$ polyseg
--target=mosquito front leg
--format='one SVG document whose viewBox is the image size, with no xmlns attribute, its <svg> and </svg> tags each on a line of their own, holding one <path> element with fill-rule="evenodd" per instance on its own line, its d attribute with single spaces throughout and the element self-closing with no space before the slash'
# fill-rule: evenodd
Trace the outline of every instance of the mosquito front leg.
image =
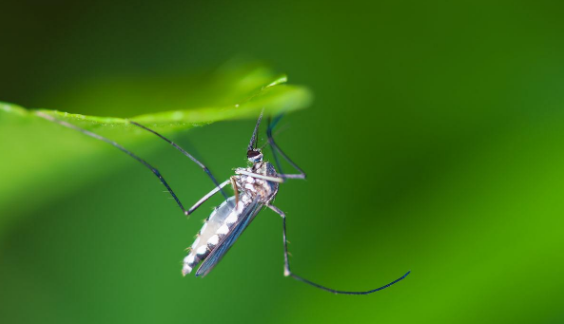
<svg viewBox="0 0 564 324">
<path fill-rule="evenodd" d="M 274 177 L 268 176 L 263 175 L 247 171 L 242 168 L 240 168 L 235 170 L 235 173 L 238 174 L 244 175 L 259 179 L 280 183 L 284 182 L 284 179 L 278 177 Z"/>
</svg>

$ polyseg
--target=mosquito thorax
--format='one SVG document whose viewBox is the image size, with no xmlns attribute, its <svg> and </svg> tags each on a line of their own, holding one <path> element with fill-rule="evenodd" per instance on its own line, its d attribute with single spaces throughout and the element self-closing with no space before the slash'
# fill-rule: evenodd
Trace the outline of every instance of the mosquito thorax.
<svg viewBox="0 0 564 324">
<path fill-rule="evenodd" d="M 248 161 L 252 163 L 257 163 L 262 161 L 263 159 L 263 155 L 260 149 L 254 149 L 248 151 L 247 154 Z"/>
</svg>

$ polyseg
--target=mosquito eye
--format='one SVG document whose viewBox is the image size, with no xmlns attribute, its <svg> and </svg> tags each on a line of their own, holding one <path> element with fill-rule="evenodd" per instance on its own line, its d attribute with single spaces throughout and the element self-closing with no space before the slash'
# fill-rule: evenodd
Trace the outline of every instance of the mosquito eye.
<svg viewBox="0 0 564 324">
<path fill-rule="evenodd" d="M 261 153 L 253 150 L 249 150 L 247 153 L 247 157 L 250 158 L 252 158 L 257 156 Z"/>
</svg>

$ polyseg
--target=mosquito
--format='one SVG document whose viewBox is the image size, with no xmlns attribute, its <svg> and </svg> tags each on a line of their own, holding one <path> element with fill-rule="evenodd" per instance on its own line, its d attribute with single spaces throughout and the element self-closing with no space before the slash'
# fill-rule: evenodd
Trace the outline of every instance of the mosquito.
<svg viewBox="0 0 564 324">
<path fill-rule="evenodd" d="M 282 210 L 272 204 L 278 192 L 280 184 L 289 179 L 306 179 L 306 174 L 279 148 L 271 134 L 283 115 L 279 115 L 272 120 L 268 116 L 267 138 L 278 170 L 269 162 L 265 161 L 261 148 L 257 148 L 258 133 L 263 114 L 259 116 L 247 148 L 248 168 L 236 168 L 233 176 L 223 182 L 219 183 L 206 166 L 185 150 L 167 138 L 153 130 L 129 119 L 130 124 L 134 125 L 159 137 L 196 163 L 208 176 L 216 187 L 187 210 L 161 174 L 156 168 L 119 144 L 111 140 L 42 112 L 35 112 L 40 117 L 107 143 L 127 154 L 148 168 L 162 183 L 186 216 L 190 215 L 207 200 L 219 192 L 224 196 L 225 201 L 218 206 L 205 221 L 194 242 L 188 249 L 189 253 L 183 260 L 182 274 L 185 276 L 200 264 L 194 275 L 204 277 L 217 265 L 240 236 L 262 209 L 268 208 L 282 217 L 282 232 L 284 252 L 284 276 L 290 277 L 319 289 L 335 294 L 362 295 L 370 294 L 385 289 L 409 276 L 410 270 L 399 278 L 381 287 L 365 291 L 344 291 L 332 289 L 315 283 L 293 273 L 290 268 L 286 227 L 286 215 Z M 283 174 L 278 154 L 288 162 L 298 172 L 294 174 Z M 224 190 L 227 185 L 231 185 L 235 195 L 229 197 Z"/>
</svg>

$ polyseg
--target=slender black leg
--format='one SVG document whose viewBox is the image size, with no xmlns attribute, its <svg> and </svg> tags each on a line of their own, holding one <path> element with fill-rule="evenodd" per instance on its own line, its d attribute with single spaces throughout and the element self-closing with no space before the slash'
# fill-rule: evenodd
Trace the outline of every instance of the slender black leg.
<svg viewBox="0 0 564 324">
<path fill-rule="evenodd" d="M 312 286 L 335 294 L 360 295 L 364 295 L 376 292 L 384 289 L 389 287 L 394 284 L 404 279 L 411 272 L 409 271 L 401 277 L 381 287 L 374 289 L 366 291 L 344 291 L 336 290 L 319 285 L 295 274 L 291 272 L 289 263 L 287 243 L 286 228 L 286 217 L 284 212 L 278 208 L 271 205 L 267 205 L 270 209 L 277 213 L 282 217 L 283 221 L 283 233 L 284 255 L 284 276 L 290 276 L 299 281 L 303 282 Z"/>
<path fill-rule="evenodd" d="M 232 179 L 233 177 L 230 178 L 230 179 L 223 182 L 217 187 L 216 187 L 197 202 L 188 210 L 188 214 L 191 214 L 206 201 L 218 192 L 224 187 L 230 183 L 232 183 Z"/>
<path fill-rule="evenodd" d="M 272 135 L 272 130 L 283 116 L 282 114 L 274 118 L 275 119 L 271 122 L 269 116 L 269 125 L 267 129 L 267 135 L 268 141 L 271 147 L 276 164 L 280 173 L 279 176 L 282 178 L 291 179 L 289 178 L 296 179 L 305 179 L 306 175 L 304 171 L 295 164 L 280 148 L 275 142 Z M 281 164 L 278 157 L 277 152 L 300 173 L 298 174 L 284 174 L 281 167 Z"/>
<path fill-rule="evenodd" d="M 212 181 L 222 194 L 226 200 L 228 200 L 228 196 L 225 192 L 212 174 L 210 170 L 202 163 L 193 156 L 186 151 L 175 143 L 170 140 L 157 132 L 146 127 L 134 121 L 129 120 L 130 123 L 152 133 L 156 135 L 170 144 L 194 162 L 203 169 L 205 173 L 209 176 Z"/>
<path fill-rule="evenodd" d="M 76 130 L 84 134 L 107 143 L 115 147 L 133 158 L 152 171 L 162 184 L 163 184 L 174 199 L 185 215 L 189 215 L 191 213 L 185 209 L 180 201 L 158 170 L 151 165 L 150 164 L 122 146 L 115 142 L 99 135 L 74 125 L 61 120 L 55 118 L 50 115 L 46 114 L 42 112 L 36 112 L 36 115 L 47 120 L 58 124 L 68 128 Z"/>
</svg>

